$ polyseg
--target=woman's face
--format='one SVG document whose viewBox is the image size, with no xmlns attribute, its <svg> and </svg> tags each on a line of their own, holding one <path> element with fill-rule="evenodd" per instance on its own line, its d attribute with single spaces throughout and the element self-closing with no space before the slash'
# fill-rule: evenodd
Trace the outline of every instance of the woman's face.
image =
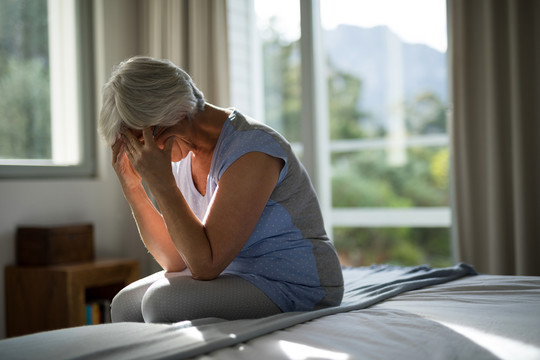
<svg viewBox="0 0 540 360">
<path fill-rule="evenodd" d="M 176 162 L 186 157 L 190 150 L 188 144 L 185 140 L 184 136 L 185 130 L 184 128 L 186 124 L 184 123 L 180 123 L 173 126 L 168 127 L 164 127 L 158 126 L 152 129 L 154 134 L 154 141 L 156 142 L 157 146 L 163 149 L 168 141 L 174 141 L 171 152 L 171 161 Z"/>
<path fill-rule="evenodd" d="M 172 138 L 174 142 L 171 152 L 171 161 L 175 162 L 179 161 L 185 157 L 189 152 L 186 142 L 181 140 L 183 139 L 178 136 L 182 133 L 177 128 L 176 130 L 177 125 L 170 127 L 156 126 L 152 128 L 153 137 L 156 144 L 160 149 L 164 148 L 166 143 Z M 144 142 L 143 134 L 142 130 L 133 129 L 129 129 L 133 135 L 138 138 L 140 142 Z"/>
</svg>

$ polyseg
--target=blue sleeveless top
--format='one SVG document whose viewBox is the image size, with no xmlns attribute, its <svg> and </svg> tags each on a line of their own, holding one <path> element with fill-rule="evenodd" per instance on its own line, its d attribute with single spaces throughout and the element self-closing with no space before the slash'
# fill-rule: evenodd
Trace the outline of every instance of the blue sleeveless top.
<svg viewBox="0 0 540 360">
<path fill-rule="evenodd" d="M 236 275 L 252 283 L 265 293 L 282 311 L 305 311 L 324 307 L 340 305 L 343 293 L 343 281 L 341 267 L 334 246 L 325 233 L 322 216 L 316 195 L 306 171 L 292 150 L 289 143 L 279 134 L 269 127 L 244 116 L 235 111 L 224 124 L 214 152 L 207 183 L 207 191 L 205 196 L 201 195 L 194 186 L 191 173 L 191 155 L 173 165 L 173 172 L 178 185 L 186 200 L 199 219 L 204 219 L 207 209 L 221 177 L 232 163 L 247 153 L 254 151 L 261 152 L 283 160 L 284 164 L 276 186 L 251 236 L 240 252 L 223 273 Z"/>
</svg>

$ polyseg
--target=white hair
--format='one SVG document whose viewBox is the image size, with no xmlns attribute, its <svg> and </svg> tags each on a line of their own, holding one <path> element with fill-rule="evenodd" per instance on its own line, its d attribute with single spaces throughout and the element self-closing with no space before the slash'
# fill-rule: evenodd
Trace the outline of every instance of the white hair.
<svg viewBox="0 0 540 360">
<path fill-rule="evenodd" d="M 112 145 L 117 139 L 122 125 L 134 129 L 142 129 L 152 126 L 173 126 L 183 119 L 191 120 L 198 113 L 204 110 L 205 102 L 203 94 L 195 85 L 188 74 L 170 61 L 138 56 L 120 63 L 113 71 L 111 77 L 104 87 L 103 92 L 103 104 L 100 114 L 98 128 L 100 133 L 108 144 Z"/>
</svg>

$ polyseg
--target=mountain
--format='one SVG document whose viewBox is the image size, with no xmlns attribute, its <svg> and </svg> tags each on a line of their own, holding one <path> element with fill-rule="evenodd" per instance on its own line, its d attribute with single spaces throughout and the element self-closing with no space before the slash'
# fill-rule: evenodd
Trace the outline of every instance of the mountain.
<svg viewBox="0 0 540 360">
<path fill-rule="evenodd" d="M 340 25 L 334 29 L 325 31 L 323 35 L 328 59 L 331 65 L 338 69 L 358 76 L 362 81 L 361 108 L 367 109 L 380 121 L 388 117 L 388 113 L 399 100 L 409 101 L 420 93 L 427 91 L 434 92 L 445 102 L 447 101 L 447 75 L 446 54 L 423 44 L 413 44 L 404 42 L 399 36 L 386 26 L 378 26 L 371 28 L 365 28 L 349 25 Z"/>
</svg>

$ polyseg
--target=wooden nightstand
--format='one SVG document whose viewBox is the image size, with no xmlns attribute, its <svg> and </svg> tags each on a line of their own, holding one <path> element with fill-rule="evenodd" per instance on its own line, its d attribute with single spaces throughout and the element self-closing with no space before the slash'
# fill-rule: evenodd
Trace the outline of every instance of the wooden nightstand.
<svg viewBox="0 0 540 360">
<path fill-rule="evenodd" d="M 130 283 L 139 279 L 139 269 L 138 262 L 133 260 L 99 260 L 91 262 L 75 264 L 33 267 L 25 266 L 6 266 L 5 271 L 6 318 L 6 333 L 8 337 L 55 329 L 86 325 L 86 302 L 93 298 L 112 299 L 117 292 Z"/>
</svg>

